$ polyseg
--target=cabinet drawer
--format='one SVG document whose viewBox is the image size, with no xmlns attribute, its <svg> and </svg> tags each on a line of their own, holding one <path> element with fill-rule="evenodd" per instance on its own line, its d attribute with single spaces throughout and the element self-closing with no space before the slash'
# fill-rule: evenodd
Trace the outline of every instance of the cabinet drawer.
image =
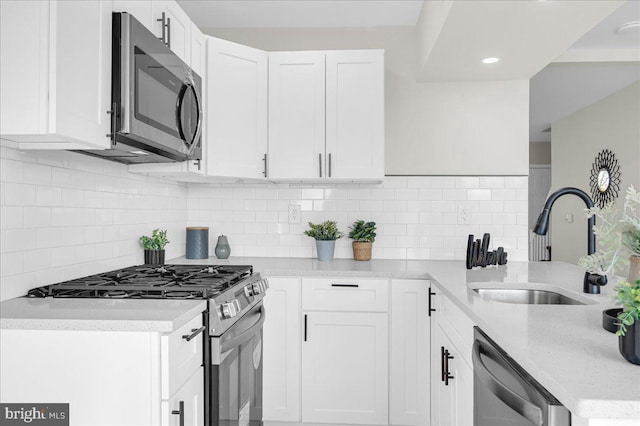
<svg viewBox="0 0 640 426">
<path fill-rule="evenodd" d="M 199 315 L 171 334 L 161 336 L 161 369 L 162 399 L 169 399 L 194 373 L 203 364 L 203 332 L 200 333 L 189 341 L 183 336 L 191 336 L 194 332 L 203 326 L 202 317 L 203 316 Z"/>
<path fill-rule="evenodd" d="M 447 335 L 450 339 L 458 348 L 464 356 L 469 364 L 471 363 L 471 351 L 474 339 L 473 332 L 474 323 L 467 315 L 436 287 L 432 286 L 432 290 L 436 293 L 432 298 L 432 307 L 436 309 L 434 315 L 438 322 L 446 324 L 442 327 L 447 330 Z"/>
<path fill-rule="evenodd" d="M 380 279 L 338 278 L 302 278 L 302 310 L 340 311 L 361 312 L 388 312 L 388 301 L 389 281 Z"/>
<path fill-rule="evenodd" d="M 200 426 L 204 424 L 204 373 L 201 366 L 176 393 L 168 400 L 162 400 L 162 426 L 179 426 L 182 418 L 184 426 Z"/>
</svg>

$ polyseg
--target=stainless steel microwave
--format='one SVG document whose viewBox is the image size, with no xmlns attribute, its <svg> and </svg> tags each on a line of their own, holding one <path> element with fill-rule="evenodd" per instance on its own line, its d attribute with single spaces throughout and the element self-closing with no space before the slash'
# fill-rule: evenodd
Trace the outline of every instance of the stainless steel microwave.
<svg viewBox="0 0 640 426">
<path fill-rule="evenodd" d="M 84 152 L 129 164 L 171 162 L 202 159 L 202 79 L 158 38 L 129 13 L 113 13 L 112 76 L 112 94 L 111 129 L 112 149 Z"/>
</svg>

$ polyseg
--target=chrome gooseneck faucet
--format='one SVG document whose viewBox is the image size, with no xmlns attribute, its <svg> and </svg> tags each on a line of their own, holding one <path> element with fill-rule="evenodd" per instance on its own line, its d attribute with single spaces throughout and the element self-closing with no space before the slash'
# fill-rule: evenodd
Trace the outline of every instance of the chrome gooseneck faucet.
<svg viewBox="0 0 640 426">
<path fill-rule="evenodd" d="M 575 195 L 582 199 L 588 208 L 594 207 L 594 203 L 587 193 L 577 188 L 571 187 L 561 188 L 550 195 L 546 201 L 543 209 L 538 218 L 535 226 L 533 232 L 539 235 L 546 235 L 548 231 L 549 219 L 550 212 L 553 205 L 558 198 L 564 195 L 569 194 Z M 607 277 L 586 272 L 583 285 L 583 292 L 593 294 L 600 294 L 600 286 L 607 284 Z M 587 233 L 588 238 L 587 255 L 595 253 L 596 249 L 596 240 L 593 228 L 595 224 L 595 216 L 591 216 L 588 220 Z"/>
</svg>

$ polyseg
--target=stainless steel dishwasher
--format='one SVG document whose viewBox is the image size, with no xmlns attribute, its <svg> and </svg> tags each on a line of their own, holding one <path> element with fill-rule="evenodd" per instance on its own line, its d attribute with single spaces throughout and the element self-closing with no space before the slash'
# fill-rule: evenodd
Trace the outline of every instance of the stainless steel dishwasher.
<svg viewBox="0 0 640 426">
<path fill-rule="evenodd" d="M 476 326 L 474 333 L 475 337 L 472 356 L 474 372 L 474 426 L 570 426 L 570 413 L 560 402 L 537 382 L 504 351 L 483 332 Z"/>
</svg>

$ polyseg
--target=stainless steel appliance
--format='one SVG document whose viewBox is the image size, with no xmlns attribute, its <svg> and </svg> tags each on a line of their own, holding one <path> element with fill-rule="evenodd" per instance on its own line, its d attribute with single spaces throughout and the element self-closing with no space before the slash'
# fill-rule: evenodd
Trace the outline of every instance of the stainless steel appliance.
<svg viewBox="0 0 640 426">
<path fill-rule="evenodd" d="M 87 150 L 82 152 L 129 164 L 134 163 L 147 163 L 170 162 L 202 159 L 201 139 L 203 122 L 202 105 L 202 82 L 200 77 L 159 39 L 127 12 L 113 13 L 112 70 L 112 93 L 111 130 L 112 150 Z"/>
<path fill-rule="evenodd" d="M 475 327 L 475 338 L 472 355 L 474 374 L 474 426 L 570 426 L 570 414 L 568 410 L 498 346 L 479 328 Z"/>
<path fill-rule="evenodd" d="M 136 299 L 144 298 L 163 299 L 207 299 L 208 309 L 203 313 L 205 340 L 203 347 L 203 363 L 205 375 L 205 426 L 259 426 L 262 422 L 262 330 L 265 319 L 265 312 L 262 300 L 268 287 L 268 281 L 253 271 L 252 266 L 238 265 L 167 265 L 156 267 L 143 265 L 126 268 L 29 290 L 28 297 L 103 298 Z"/>
</svg>

